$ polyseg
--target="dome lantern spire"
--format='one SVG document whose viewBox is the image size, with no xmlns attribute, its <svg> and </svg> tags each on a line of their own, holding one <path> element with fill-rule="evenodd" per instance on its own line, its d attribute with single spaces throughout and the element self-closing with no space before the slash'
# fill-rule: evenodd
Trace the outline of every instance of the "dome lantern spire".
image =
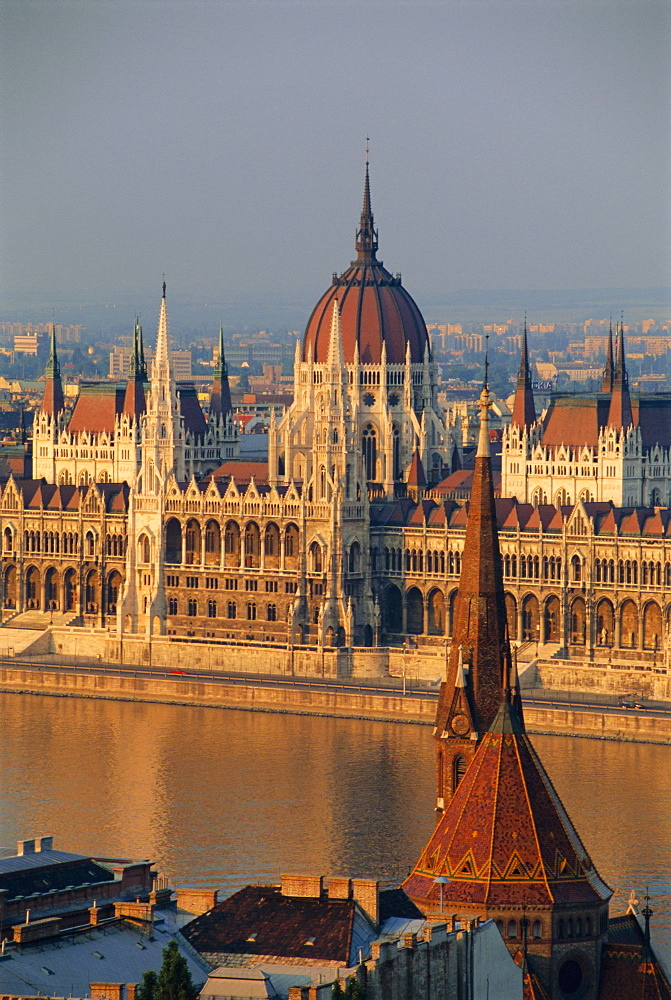
<svg viewBox="0 0 671 1000">
<path fill-rule="evenodd" d="M 377 263 L 378 233 L 374 226 L 374 219 L 371 206 L 369 172 L 368 138 L 366 138 L 365 178 L 363 204 L 359 228 L 356 233 L 356 239 L 357 263 Z"/>
</svg>

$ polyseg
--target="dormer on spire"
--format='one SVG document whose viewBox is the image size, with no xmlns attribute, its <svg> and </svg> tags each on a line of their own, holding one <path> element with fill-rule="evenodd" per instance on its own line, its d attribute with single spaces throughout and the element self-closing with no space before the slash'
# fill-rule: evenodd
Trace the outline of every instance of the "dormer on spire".
<svg viewBox="0 0 671 1000">
<path fill-rule="evenodd" d="M 61 379 L 60 366 L 58 359 L 56 345 L 56 335 L 55 324 L 52 323 L 50 339 L 50 353 L 45 372 L 45 386 L 41 412 L 55 416 L 64 409 L 64 397 Z"/>
<path fill-rule="evenodd" d="M 368 156 L 368 151 L 366 155 L 365 180 L 363 204 L 359 228 L 356 233 L 356 244 L 357 258 L 356 263 L 378 263 L 376 255 L 378 248 L 378 233 L 374 226 L 374 219 L 371 204 Z"/>
<path fill-rule="evenodd" d="M 612 323 L 611 319 L 609 330 L 606 357 L 602 380 L 601 391 L 609 394 L 613 392 L 614 373 L 613 338 Z"/>
<path fill-rule="evenodd" d="M 520 365 L 518 373 L 512 419 L 511 424 L 522 429 L 531 427 L 536 422 L 536 416 L 528 354 L 527 322 L 525 318 Z"/>
<path fill-rule="evenodd" d="M 624 332 L 623 324 L 621 322 L 617 342 L 617 358 L 613 381 L 613 386 L 608 418 L 608 425 L 621 431 L 633 425 L 633 419 L 626 367 L 625 363 Z"/>
<path fill-rule="evenodd" d="M 225 418 L 232 413 L 232 406 L 227 366 L 225 358 L 223 335 L 223 328 L 220 324 L 217 360 L 214 371 L 213 384 L 210 403 L 210 415 Z"/>
</svg>

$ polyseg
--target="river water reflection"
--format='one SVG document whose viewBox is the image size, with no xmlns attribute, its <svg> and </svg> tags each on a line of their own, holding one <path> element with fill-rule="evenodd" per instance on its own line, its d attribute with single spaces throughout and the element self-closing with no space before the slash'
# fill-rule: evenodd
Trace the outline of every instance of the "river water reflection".
<svg viewBox="0 0 671 1000">
<path fill-rule="evenodd" d="M 212 885 L 231 891 L 251 881 L 276 880 L 281 872 L 348 874 L 397 882 L 407 874 L 433 828 L 434 765 L 431 727 L 350 720 L 0 693 L 2 748 L 0 759 L 0 847 L 32 835 L 54 834 L 56 847 L 114 857 L 150 857 L 175 885 Z M 622 912 L 632 887 L 640 894 L 649 884 L 652 898 L 654 939 L 661 956 L 671 963 L 671 747 L 537 736 L 533 740 L 599 872 L 616 893 L 611 912 Z"/>
</svg>

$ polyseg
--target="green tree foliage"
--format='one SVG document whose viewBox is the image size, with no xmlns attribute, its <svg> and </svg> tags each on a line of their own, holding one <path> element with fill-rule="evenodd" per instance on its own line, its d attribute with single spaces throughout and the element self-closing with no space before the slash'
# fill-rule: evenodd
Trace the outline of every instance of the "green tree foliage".
<svg viewBox="0 0 671 1000">
<path fill-rule="evenodd" d="M 344 996 L 345 1000 L 364 1000 L 364 991 L 354 975 L 347 980 Z"/>
<path fill-rule="evenodd" d="M 176 940 L 171 940 L 167 947 L 163 949 L 163 963 L 157 979 L 153 1000 L 196 1000 L 198 991 L 193 984 L 186 960 L 180 953 Z"/>
<path fill-rule="evenodd" d="M 145 973 L 137 993 L 137 1000 L 196 1000 L 198 992 L 192 981 L 186 960 L 180 953 L 176 940 L 172 940 L 163 950 L 163 964 L 158 975 L 153 970 Z"/>
<path fill-rule="evenodd" d="M 341 982 L 339 978 L 334 981 L 332 988 L 332 1000 L 340 1000 L 343 996 L 343 990 Z"/>
<path fill-rule="evenodd" d="M 144 973 L 142 980 L 138 988 L 136 996 L 137 1000 L 154 1000 L 157 980 L 157 975 L 154 970 L 150 970 Z"/>
</svg>

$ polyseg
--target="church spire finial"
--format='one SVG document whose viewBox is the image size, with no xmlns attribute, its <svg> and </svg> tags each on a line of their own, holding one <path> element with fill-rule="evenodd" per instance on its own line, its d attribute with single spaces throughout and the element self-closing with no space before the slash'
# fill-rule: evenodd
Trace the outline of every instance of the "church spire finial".
<svg viewBox="0 0 671 1000">
<path fill-rule="evenodd" d="M 376 255 L 378 248 L 378 233 L 374 226 L 374 219 L 371 204 L 369 170 L 369 140 L 367 136 L 366 143 L 365 172 L 364 194 L 360 225 L 356 233 L 357 263 L 377 263 Z"/>
</svg>

